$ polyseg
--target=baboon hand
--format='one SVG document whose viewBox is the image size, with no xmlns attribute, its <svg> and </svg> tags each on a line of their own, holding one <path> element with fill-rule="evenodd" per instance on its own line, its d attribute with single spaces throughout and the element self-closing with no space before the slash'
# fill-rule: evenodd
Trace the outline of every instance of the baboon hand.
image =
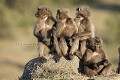
<svg viewBox="0 0 120 80">
<path fill-rule="evenodd" d="M 107 59 L 103 62 L 104 67 L 105 65 L 106 67 L 109 63 Z"/>
<path fill-rule="evenodd" d="M 97 69 L 100 67 L 96 64 L 93 64 L 93 66 L 96 70 Z"/>
<path fill-rule="evenodd" d="M 50 44 L 50 39 L 44 38 L 43 41 L 48 47 Z"/>
</svg>

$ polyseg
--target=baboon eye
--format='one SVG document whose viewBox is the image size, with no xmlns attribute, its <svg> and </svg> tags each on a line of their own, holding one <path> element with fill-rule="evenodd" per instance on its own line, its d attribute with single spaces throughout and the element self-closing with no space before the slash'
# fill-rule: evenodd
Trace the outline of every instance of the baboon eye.
<svg viewBox="0 0 120 80">
<path fill-rule="evenodd" d="M 47 8 L 44 10 L 48 11 L 50 9 Z"/>
<path fill-rule="evenodd" d="M 75 10 L 79 11 L 82 9 L 78 8 Z"/>
</svg>

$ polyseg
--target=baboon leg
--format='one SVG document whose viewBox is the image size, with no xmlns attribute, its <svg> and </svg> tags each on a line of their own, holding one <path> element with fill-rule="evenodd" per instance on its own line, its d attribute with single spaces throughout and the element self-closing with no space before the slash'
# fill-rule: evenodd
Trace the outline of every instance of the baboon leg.
<svg viewBox="0 0 120 80">
<path fill-rule="evenodd" d="M 80 45 L 81 43 L 80 51 L 82 55 L 83 56 L 85 52 L 86 48 L 86 40 L 85 40 L 81 41 Z"/>
<path fill-rule="evenodd" d="M 100 74 L 103 75 L 110 75 L 111 70 L 112 66 L 112 64 L 110 62 L 108 65 L 104 67 Z"/>
<path fill-rule="evenodd" d="M 81 58 L 83 57 L 80 51 L 79 50 L 75 52 L 75 54 L 79 59 L 83 59 Z"/>
<path fill-rule="evenodd" d="M 56 37 L 54 37 L 54 47 L 58 55 L 62 56 L 62 53 L 59 47 L 58 41 Z"/>
<path fill-rule="evenodd" d="M 89 68 L 90 67 L 85 66 L 84 69 L 85 76 L 86 75 L 90 77 L 98 75 L 96 71 Z"/>
<path fill-rule="evenodd" d="M 62 57 L 62 53 L 60 49 L 58 41 L 56 37 L 54 37 L 54 47 L 57 54 L 57 55 L 55 59 L 56 62 L 60 61 L 61 57 Z"/>
<path fill-rule="evenodd" d="M 73 42 L 73 44 L 70 50 L 70 54 L 72 54 L 73 55 L 76 50 L 77 52 L 79 45 L 79 39 L 77 37 Z"/>
<path fill-rule="evenodd" d="M 38 57 L 44 57 L 44 49 L 45 45 L 41 42 L 39 42 L 38 45 Z"/>
<path fill-rule="evenodd" d="M 45 56 L 49 55 L 50 51 L 49 47 L 44 44 L 44 51 L 43 55 Z"/>
<path fill-rule="evenodd" d="M 61 41 L 59 42 L 61 42 L 59 46 L 60 46 L 60 49 L 65 57 L 66 56 L 68 55 L 67 50 L 68 52 L 68 47 L 65 39 L 63 38 L 61 38 Z"/>
<path fill-rule="evenodd" d="M 72 46 L 70 50 L 69 55 L 70 59 L 71 59 L 75 58 L 73 57 L 75 52 L 77 52 L 79 45 L 79 39 L 77 37 L 73 42 Z"/>
<path fill-rule="evenodd" d="M 96 71 L 97 73 L 101 73 L 100 72 L 104 67 L 104 65 L 99 65 L 98 69 Z"/>
</svg>

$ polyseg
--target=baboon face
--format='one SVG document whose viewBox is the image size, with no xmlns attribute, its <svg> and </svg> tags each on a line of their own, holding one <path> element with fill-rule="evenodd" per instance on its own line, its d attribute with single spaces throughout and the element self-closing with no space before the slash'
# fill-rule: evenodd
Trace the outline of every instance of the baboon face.
<svg viewBox="0 0 120 80">
<path fill-rule="evenodd" d="M 94 37 L 96 38 L 92 38 L 88 39 L 87 44 L 89 47 L 91 49 L 95 51 L 100 49 L 101 46 L 102 48 L 102 39 L 98 37 Z"/>
<path fill-rule="evenodd" d="M 69 10 L 65 8 L 62 8 L 57 10 L 56 19 L 59 20 L 63 20 L 68 18 L 69 16 Z"/>
<path fill-rule="evenodd" d="M 76 16 L 74 20 L 75 22 L 79 22 L 84 19 L 84 17 L 79 11 L 78 13 L 77 11 Z"/>
<path fill-rule="evenodd" d="M 45 6 L 46 7 L 38 7 L 38 11 L 35 13 L 35 17 L 38 18 L 45 19 L 47 17 L 51 16 L 51 12 L 49 8 Z"/>
<path fill-rule="evenodd" d="M 81 6 L 76 9 L 77 13 L 76 16 L 80 16 L 80 15 L 84 17 L 90 17 L 90 14 L 89 7 L 85 5 Z"/>
</svg>

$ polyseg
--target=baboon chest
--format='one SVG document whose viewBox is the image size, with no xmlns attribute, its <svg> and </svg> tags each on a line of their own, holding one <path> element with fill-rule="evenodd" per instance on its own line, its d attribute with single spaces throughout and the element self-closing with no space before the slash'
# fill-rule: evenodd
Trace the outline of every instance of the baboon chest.
<svg viewBox="0 0 120 80">
<path fill-rule="evenodd" d="M 92 63 L 97 63 L 101 61 L 102 61 L 102 56 L 100 52 L 91 52 L 87 54 L 87 61 L 91 62 Z"/>
<path fill-rule="evenodd" d="M 40 33 L 42 37 L 45 37 L 50 38 L 52 36 L 50 35 L 52 32 L 52 27 L 44 22 L 45 23 L 41 23 L 41 28 Z"/>
</svg>

